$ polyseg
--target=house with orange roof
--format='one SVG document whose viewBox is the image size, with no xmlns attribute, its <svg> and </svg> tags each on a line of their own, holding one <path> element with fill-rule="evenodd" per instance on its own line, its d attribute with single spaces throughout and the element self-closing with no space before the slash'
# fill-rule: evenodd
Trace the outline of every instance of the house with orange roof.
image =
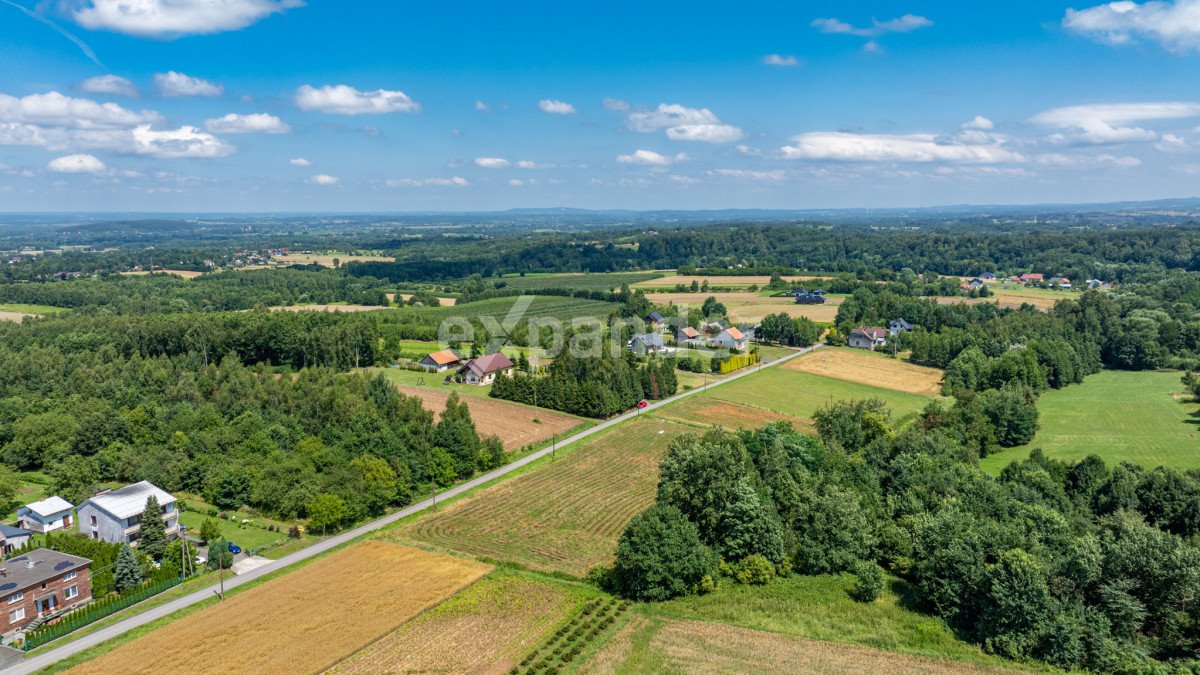
<svg viewBox="0 0 1200 675">
<path fill-rule="evenodd" d="M 457 365 L 461 361 L 460 357 L 452 350 L 447 349 L 429 354 L 420 361 L 420 365 L 434 372 L 443 372 Z"/>
</svg>

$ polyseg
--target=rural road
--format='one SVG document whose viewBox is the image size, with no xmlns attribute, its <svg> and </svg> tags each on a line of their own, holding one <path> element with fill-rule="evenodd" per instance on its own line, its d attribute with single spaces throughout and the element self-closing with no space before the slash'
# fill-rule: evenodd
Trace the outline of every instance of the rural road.
<svg viewBox="0 0 1200 675">
<path fill-rule="evenodd" d="M 637 416 L 639 412 L 635 410 L 605 421 L 567 438 L 550 447 L 531 454 L 408 507 L 330 538 L 236 577 L 225 579 L 226 592 L 346 543 L 356 538 L 387 526 L 519 469 L 548 455 L 556 448 L 570 445 Z M 1 672 L 15 674 L 32 673 L 132 630 L 213 597 L 217 593 L 218 584 L 207 587 L 112 624 L 62 646 L 31 656 Z M 768 367 L 775 366 L 825 345 L 817 344 L 709 384 L 648 405 L 641 412 L 649 412 L 682 399 L 745 377 Z"/>
</svg>

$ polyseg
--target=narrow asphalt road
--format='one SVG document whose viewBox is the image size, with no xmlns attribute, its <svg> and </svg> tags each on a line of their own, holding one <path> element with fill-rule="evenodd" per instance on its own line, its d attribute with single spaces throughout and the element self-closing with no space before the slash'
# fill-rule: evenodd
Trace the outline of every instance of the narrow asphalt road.
<svg viewBox="0 0 1200 675">
<path fill-rule="evenodd" d="M 639 412 L 635 410 L 605 421 L 567 438 L 550 447 L 531 454 L 408 507 L 330 538 L 236 577 L 227 578 L 224 584 L 226 592 L 233 589 L 339 546 L 356 538 L 387 526 L 519 469 L 548 455 L 555 449 L 570 445 L 637 416 Z M 29 657 L 17 665 L 4 669 L 3 673 L 32 673 L 132 630 L 212 597 L 218 592 L 219 584 L 207 587 L 117 622 L 64 645 Z M 820 343 L 709 384 L 648 405 L 641 412 L 649 412 L 682 399 L 731 382 L 797 357 L 825 345 Z"/>
</svg>

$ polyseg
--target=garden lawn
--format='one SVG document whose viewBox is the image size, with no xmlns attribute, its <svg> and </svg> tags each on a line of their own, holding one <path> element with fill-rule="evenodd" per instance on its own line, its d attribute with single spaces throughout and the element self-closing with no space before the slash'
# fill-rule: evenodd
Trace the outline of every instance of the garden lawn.
<svg viewBox="0 0 1200 675">
<path fill-rule="evenodd" d="M 995 474 L 1012 461 L 1026 457 L 1032 448 L 1041 448 L 1052 458 L 1075 461 L 1094 453 L 1110 464 L 1127 461 L 1149 467 L 1165 465 L 1183 469 L 1200 468 L 1200 413 L 1190 394 L 1186 394 L 1178 372 L 1147 372 L 1103 371 L 1088 377 L 1083 383 L 1043 393 L 1038 402 L 1040 416 L 1038 433 L 1029 445 L 993 454 L 980 462 L 984 469 Z"/>
<path fill-rule="evenodd" d="M 276 542 L 288 539 L 287 531 L 273 532 L 255 525 L 240 525 L 240 516 L 237 521 L 230 520 L 214 519 L 220 524 L 222 536 L 246 550 L 256 549 Z M 193 536 L 199 536 L 200 526 L 207 516 L 194 511 L 185 511 L 180 513 L 179 522 L 188 528 L 189 533 Z"/>
</svg>

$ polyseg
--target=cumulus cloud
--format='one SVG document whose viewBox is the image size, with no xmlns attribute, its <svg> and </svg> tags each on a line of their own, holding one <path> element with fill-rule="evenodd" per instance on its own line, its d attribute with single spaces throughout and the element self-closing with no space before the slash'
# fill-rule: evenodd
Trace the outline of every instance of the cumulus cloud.
<svg viewBox="0 0 1200 675">
<path fill-rule="evenodd" d="M 327 186 L 332 186 L 340 183 L 340 179 L 335 176 L 324 174 L 319 174 L 313 176 L 307 180 L 308 183 L 316 185 Z"/>
<path fill-rule="evenodd" d="M 530 160 L 519 160 L 512 165 L 519 169 L 547 169 L 554 168 L 555 164 L 545 163 L 540 163 Z"/>
<path fill-rule="evenodd" d="M 158 114 L 150 111 L 133 112 L 114 103 L 100 103 L 89 99 L 69 97 L 55 91 L 44 94 L 34 94 L 19 98 L 0 94 L 0 122 L 17 123 L 86 129 L 111 129 L 158 121 Z"/>
<path fill-rule="evenodd" d="M 303 157 L 289 159 L 289 165 L 296 167 L 309 167 L 313 166 L 313 162 Z"/>
<path fill-rule="evenodd" d="M 317 110 L 326 113 L 348 115 L 371 114 L 380 114 L 396 112 L 407 112 L 412 113 L 420 111 L 421 106 L 402 91 L 380 89 L 373 91 L 360 91 L 348 85 L 328 85 L 318 89 L 306 84 L 298 88 L 295 97 L 296 106 L 304 110 Z"/>
<path fill-rule="evenodd" d="M 163 158 L 214 158 L 227 156 L 234 152 L 234 147 L 213 136 L 191 126 L 185 126 L 172 130 L 153 130 L 150 125 L 141 125 L 132 129 L 133 153 Z"/>
<path fill-rule="evenodd" d="M 653 133 L 663 129 L 670 140 L 683 141 L 696 141 L 716 143 L 734 142 L 742 139 L 744 134 L 738 127 L 724 123 L 711 111 L 706 108 L 699 109 L 686 107 L 682 105 L 661 103 L 656 109 L 630 112 L 627 117 L 627 123 L 633 130 L 643 133 Z"/>
<path fill-rule="evenodd" d="M 106 165 L 94 156 L 89 154 L 74 154 L 56 158 L 50 161 L 47 166 L 50 171 L 58 173 L 98 173 L 106 170 Z"/>
<path fill-rule="evenodd" d="M 964 130 L 970 130 L 989 131 L 993 129 L 994 123 L 989 119 L 980 115 L 976 115 L 973 119 L 961 124 L 960 128 Z"/>
<path fill-rule="evenodd" d="M 932 21 L 925 17 L 912 14 L 907 14 L 900 17 L 884 21 L 872 19 L 872 25 L 865 27 L 858 27 L 835 18 L 817 18 L 810 25 L 824 33 L 853 35 L 863 37 L 876 37 L 889 33 L 906 33 L 924 27 L 933 25 Z"/>
<path fill-rule="evenodd" d="M 160 95 L 168 97 L 217 97 L 222 95 L 224 91 L 223 86 L 204 79 L 193 77 L 174 71 L 155 74 L 153 79 L 157 90 Z"/>
<path fill-rule="evenodd" d="M 503 158 L 495 157 L 479 157 L 474 159 L 474 163 L 479 167 L 493 169 L 507 168 L 512 165 L 509 161 Z"/>
<path fill-rule="evenodd" d="M 92 30 L 108 30 L 141 37 L 169 38 L 183 35 L 206 34 L 242 29 L 270 15 L 304 5 L 303 0 L 85 0 L 76 4 L 71 17 L 79 24 Z"/>
<path fill-rule="evenodd" d="M 454 176 L 449 178 L 434 178 L 414 179 L 410 178 L 398 179 L 388 179 L 385 184 L 390 187 L 424 187 L 431 186 L 454 187 L 463 187 L 471 185 L 468 180 L 458 176 Z"/>
<path fill-rule="evenodd" d="M 800 65 L 800 61 L 793 55 L 770 54 L 763 57 L 762 62 L 767 65 L 786 67 L 795 67 Z"/>
<path fill-rule="evenodd" d="M 666 166 L 676 162 L 688 161 L 689 157 L 686 153 L 679 153 L 673 156 L 665 155 L 649 150 L 638 149 L 633 154 L 618 155 L 615 160 L 620 163 L 656 166 Z"/>
<path fill-rule="evenodd" d="M 1135 122 L 1200 117 L 1200 103 L 1188 102 L 1157 102 L 1153 103 L 1136 103 L 1081 105 L 1051 109 L 1033 116 L 1029 121 L 1044 126 L 1065 129 L 1070 133 L 1051 135 L 1048 140 L 1054 143 L 1079 144 L 1108 144 L 1132 142 L 1151 142 L 1158 139 L 1158 134 L 1153 131 L 1131 125 Z"/>
<path fill-rule="evenodd" d="M 1174 52 L 1186 52 L 1200 49 L 1200 0 L 1149 1 L 1141 4 L 1125 0 L 1095 6 L 1081 10 L 1067 9 L 1061 24 L 1067 29 L 1099 41 L 1111 44 L 1124 44 L 1132 42 L 1139 38 L 1151 40 Z"/>
<path fill-rule="evenodd" d="M 860 162 L 940 162 L 987 163 L 1024 162 L 1024 156 L 1003 146 L 1002 139 L 992 136 L 985 142 L 970 142 L 928 134 L 862 134 L 842 132 L 811 132 L 792 137 L 793 145 L 780 148 L 784 158 Z"/>
<path fill-rule="evenodd" d="M 80 82 L 77 87 L 81 91 L 88 93 L 115 95 L 134 97 L 138 96 L 138 91 L 132 82 L 126 78 L 111 74 L 93 77 Z"/>
<path fill-rule="evenodd" d="M 544 112 L 549 114 L 564 115 L 570 115 L 577 114 L 575 107 L 570 103 L 558 100 L 547 99 L 539 100 L 539 108 Z"/>
<path fill-rule="evenodd" d="M 244 115 L 231 113 L 221 117 L 207 120 L 205 126 L 207 130 L 214 133 L 237 134 L 256 133 L 279 134 L 290 132 L 290 127 L 278 117 L 264 113 L 257 113 Z"/>
</svg>

